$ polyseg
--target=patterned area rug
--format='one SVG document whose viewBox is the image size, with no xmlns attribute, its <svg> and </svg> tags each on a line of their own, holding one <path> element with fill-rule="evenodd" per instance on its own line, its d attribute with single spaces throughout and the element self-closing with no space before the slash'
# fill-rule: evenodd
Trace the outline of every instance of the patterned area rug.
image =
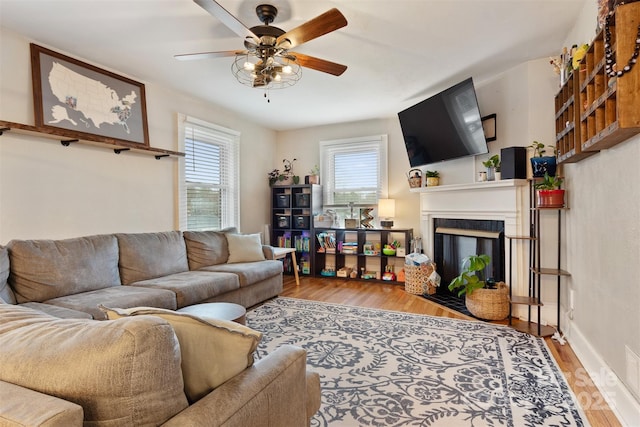
<svg viewBox="0 0 640 427">
<path fill-rule="evenodd" d="M 312 421 L 312 426 L 476 426 L 584 426 L 588 424 L 543 340 L 511 329 L 482 322 L 467 321 L 317 302 L 282 297 L 270 301 L 247 314 L 247 325 L 265 334 L 256 356 L 263 357 L 282 344 L 299 345 L 307 350 L 309 367 L 322 375 L 322 406 Z"/>
</svg>

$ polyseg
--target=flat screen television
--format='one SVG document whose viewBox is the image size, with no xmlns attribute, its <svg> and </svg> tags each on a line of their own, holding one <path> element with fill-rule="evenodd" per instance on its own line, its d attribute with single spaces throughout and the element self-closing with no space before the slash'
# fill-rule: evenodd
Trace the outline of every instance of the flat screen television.
<svg viewBox="0 0 640 427">
<path fill-rule="evenodd" d="M 475 90 L 472 78 L 469 78 L 421 102 L 398 113 L 407 152 L 411 167 L 415 167 L 468 156 L 487 153 L 488 149 L 484 133 Z"/>
</svg>

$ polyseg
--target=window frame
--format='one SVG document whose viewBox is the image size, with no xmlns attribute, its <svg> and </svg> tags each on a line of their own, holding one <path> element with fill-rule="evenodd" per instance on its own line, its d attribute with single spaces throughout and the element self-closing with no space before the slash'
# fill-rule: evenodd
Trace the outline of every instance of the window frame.
<svg viewBox="0 0 640 427">
<path fill-rule="evenodd" d="M 378 154 L 378 188 L 376 202 L 365 205 L 374 207 L 379 199 L 388 197 L 388 136 L 385 134 L 378 135 L 341 139 L 320 141 L 319 146 L 321 176 L 323 177 L 323 206 L 330 208 L 348 208 L 350 204 L 339 203 L 335 203 L 330 196 L 334 189 L 334 178 L 328 157 L 331 151 L 336 152 L 342 151 L 345 153 L 356 150 L 359 148 L 371 148 L 376 150 Z"/>
<path fill-rule="evenodd" d="M 211 133 L 212 139 L 219 140 L 221 144 L 214 144 L 209 141 L 200 141 L 208 144 L 221 146 L 230 161 L 226 166 L 228 172 L 226 184 L 222 184 L 218 187 L 226 187 L 226 195 L 222 203 L 220 225 L 220 229 L 232 227 L 240 228 L 240 184 L 239 180 L 240 172 L 239 152 L 240 138 L 241 133 L 237 131 L 217 125 L 207 121 L 183 114 L 178 114 L 178 142 L 179 150 L 186 153 L 185 157 L 180 157 L 178 161 L 178 198 L 177 202 L 178 220 L 178 230 L 189 230 L 188 225 L 187 203 L 186 158 L 188 154 L 185 149 L 188 129 L 193 126 Z"/>
</svg>

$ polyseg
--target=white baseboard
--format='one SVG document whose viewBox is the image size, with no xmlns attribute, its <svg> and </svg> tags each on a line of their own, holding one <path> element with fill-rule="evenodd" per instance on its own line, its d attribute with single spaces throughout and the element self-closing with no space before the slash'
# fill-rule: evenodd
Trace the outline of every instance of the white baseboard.
<svg viewBox="0 0 640 427">
<path fill-rule="evenodd" d="M 573 322 L 569 320 L 562 329 L 567 331 L 566 338 L 576 355 L 604 398 L 604 399 L 623 425 L 629 427 L 640 427 L 640 404 L 630 392 L 625 385 L 609 367 L 582 334 Z M 590 402 L 597 404 L 591 396 L 585 396 L 587 405 Z M 582 396 L 577 396 L 579 401 Z M 577 376 L 581 373 L 575 373 Z"/>
</svg>

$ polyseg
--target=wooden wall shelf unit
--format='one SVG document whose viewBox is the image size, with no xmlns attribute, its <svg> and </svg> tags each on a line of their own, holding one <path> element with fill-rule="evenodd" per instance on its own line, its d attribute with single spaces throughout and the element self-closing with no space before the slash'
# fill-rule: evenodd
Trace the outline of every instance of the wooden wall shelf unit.
<svg viewBox="0 0 640 427">
<path fill-rule="evenodd" d="M 314 257 L 315 275 L 333 277 L 342 267 L 354 269 L 357 276 L 352 280 L 371 280 L 378 282 L 393 283 L 397 284 L 401 282 L 382 279 L 388 266 L 392 266 L 396 275 L 404 265 L 404 256 L 390 255 L 384 255 L 381 250 L 385 245 L 397 239 L 405 250 L 405 254 L 409 254 L 411 240 L 413 239 L 413 229 L 371 229 L 361 228 L 355 229 L 333 228 L 315 228 Z M 374 254 L 367 248 L 370 243 L 374 249 Z M 331 240 L 333 244 L 326 244 Z M 343 279 L 350 279 L 349 275 Z"/>
<path fill-rule="evenodd" d="M 557 159 L 558 163 L 571 163 L 576 162 L 595 153 L 594 151 L 583 151 L 580 136 L 580 109 L 578 105 L 580 94 L 580 73 L 574 70 L 560 89 L 555 98 L 555 118 Z"/>
<path fill-rule="evenodd" d="M 44 129 L 29 125 L 5 121 L 0 121 L 0 136 L 5 132 L 11 132 L 49 139 L 58 140 L 64 146 L 68 146 L 73 143 L 96 146 L 103 148 L 113 149 L 114 153 L 119 154 L 126 151 L 130 151 L 153 156 L 157 159 L 168 157 L 184 157 L 185 153 L 168 150 L 144 146 L 133 142 L 129 143 L 114 140 L 110 138 L 103 137 L 96 135 L 81 139 L 77 139 L 72 131 L 66 131 L 63 129 Z"/>
<path fill-rule="evenodd" d="M 580 96 L 579 104 L 580 110 L 580 137 L 583 151 L 596 151 L 609 148 L 640 132 L 640 66 L 636 65 L 620 76 L 611 77 L 605 73 L 606 58 L 605 49 L 606 29 L 601 29 L 591 44 L 583 61 L 586 70 L 581 71 Z M 622 70 L 633 56 L 640 23 L 640 2 L 617 5 L 609 23 L 611 51 L 618 70 Z"/>
</svg>

